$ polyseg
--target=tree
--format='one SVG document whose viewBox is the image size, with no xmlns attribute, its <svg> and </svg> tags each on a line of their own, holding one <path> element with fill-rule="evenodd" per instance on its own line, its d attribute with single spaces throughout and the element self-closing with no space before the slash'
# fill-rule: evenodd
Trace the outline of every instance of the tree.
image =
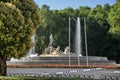
<svg viewBox="0 0 120 80">
<path fill-rule="evenodd" d="M 113 55 L 109 58 L 114 59 L 115 59 L 117 63 L 120 63 L 120 57 L 119 59 L 120 55 L 120 52 L 119 54 L 120 50 L 120 22 L 119 24 L 120 18 L 120 13 L 119 15 L 120 11 L 120 0 L 117 0 L 116 4 L 114 4 L 111 8 L 109 13 L 108 14 L 108 21 L 111 26 L 111 27 L 109 31 L 110 36 L 111 34 L 111 38 L 113 41 L 112 40 L 113 45 L 111 47 L 111 52 Z"/>
<path fill-rule="evenodd" d="M 0 75 L 4 75 L 2 76 L 6 75 L 6 61 L 7 57 L 11 56 L 15 57 L 19 57 L 18 56 L 23 54 L 25 49 L 25 44 L 20 44 L 21 41 L 25 34 L 23 33 L 26 32 L 22 29 L 24 29 L 24 18 L 21 13 L 19 9 L 18 9 L 13 5 L 10 3 L 6 3 L 0 2 L 0 42 L 3 42 L 1 43 L 0 44 Z"/>
<path fill-rule="evenodd" d="M 52 32 L 54 24 L 54 21 L 52 19 L 52 15 L 53 17 L 52 12 L 51 10 L 50 12 L 49 6 L 45 5 L 42 5 L 42 8 L 40 10 L 41 18 L 40 16 L 41 21 L 41 25 L 36 31 L 36 44 L 35 49 L 36 53 L 42 54 L 42 53 L 47 46 L 49 42 L 49 36 Z"/>
<path fill-rule="evenodd" d="M 40 15 L 39 10 L 35 3 L 34 4 L 33 0 L 23 0 L 25 1 L 21 0 L 0 0 L 3 1 L 3 2 L 0 2 L 0 31 L 1 29 L 0 35 L 0 39 L 2 43 L 0 43 L 0 74 L 1 75 L 5 76 L 6 74 L 6 61 L 7 57 L 12 57 L 19 58 L 25 55 L 28 51 L 32 45 L 31 38 L 31 37 L 34 33 L 36 28 L 40 25 Z M 8 2 L 6 3 L 2 3 L 4 2 Z"/>
<path fill-rule="evenodd" d="M 88 51 L 90 55 L 99 56 L 108 56 L 106 55 L 107 53 L 105 51 L 108 46 L 109 43 L 107 43 L 108 39 L 109 39 L 107 33 L 108 35 L 108 33 L 110 26 L 108 22 L 107 21 L 108 14 L 110 7 L 110 6 L 106 4 L 102 9 L 102 6 L 100 5 L 98 5 L 94 8 L 92 10 L 89 15 L 88 20 Z"/>
</svg>

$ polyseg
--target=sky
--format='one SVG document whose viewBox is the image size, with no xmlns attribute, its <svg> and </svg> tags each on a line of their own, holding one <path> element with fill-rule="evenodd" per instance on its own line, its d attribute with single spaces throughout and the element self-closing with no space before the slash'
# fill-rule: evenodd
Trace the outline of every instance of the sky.
<svg viewBox="0 0 120 80">
<path fill-rule="evenodd" d="M 72 7 L 74 9 L 79 8 L 81 6 L 88 6 L 92 8 L 93 8 L 98 4 L 102 5 L 102 6 L 107 3 L 110 5 L 112 5 L 117 1 L 115 0 L 34 0 L 37 5 L 41 8 L 41 6 L 45 4 L 49 6 L 51 10 L 53 10 L 58 9 L 58 10 L 67 8 L 68 7 Z"/>
</svg>

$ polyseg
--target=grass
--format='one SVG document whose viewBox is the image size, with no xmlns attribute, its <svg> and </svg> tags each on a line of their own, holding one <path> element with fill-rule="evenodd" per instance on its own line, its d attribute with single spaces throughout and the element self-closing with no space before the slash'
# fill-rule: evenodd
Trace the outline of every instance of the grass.
<svg viewBox="0 0 120 80">
<path fill-rule="evenodd" d="M 94 80 L 92 79 L 87 79 L 73 78 L 64 78 L 50 77 L 35 77 L 31 76 L 33 77 L 29 76 L 21 77 L 17 76 L 9 77 L 5 76 L 7 77 L 1 76 L 0 75 L 0 80 Z"/>
</svg>

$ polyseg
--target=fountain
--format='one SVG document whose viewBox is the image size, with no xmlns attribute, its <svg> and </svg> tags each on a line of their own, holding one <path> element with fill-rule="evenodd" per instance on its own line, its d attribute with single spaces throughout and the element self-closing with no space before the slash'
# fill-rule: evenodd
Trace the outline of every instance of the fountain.
<svg viewBox="0 0 120 80">
<path fill-rule="evenodd" d="M 76 24 L 76 39 L 75 37 L 76 41 L 75 46 L 75 51 L 78 56 L 78 65 L 80 65 L 80 61 L 79 56 L 82 56 L 82 50 L 81 41 L 82 43 L 81 39 L 82 41 L 81 36 L 81 29 L 80 18 L 78 16 Z"/>
<path fill-rule="evenodd" d="M 89 65 L 94 65 L 92 64 L 99 65 L 103 64 L 108 65 L 110 65 L 108 64 L 112 65 L 116 63 L 113 61 L 107 61 L 109 60 L 105 57 L 89 56 L 85 57 L 87 56 L 82 56 L 82 52 L 81 39 L 81 28 L 80 23 L 80 19 L 78 16 L 76 24 L 76 52 L 75 50 L 76 54 L 70 54 L 71 52 L 70 53 L 70 48 L 68 47 L 67 46 L 63 52 L 61 50 L 60 52 L 60 47 L 59 45 L 56 49 L 53 45 L 54 41 L 53 39 L 53 35 L 51 34 L 50 34 L 48 47 L 46 48 L 45 48 L 44 52 L 45 54 L 38 56 L 36 54 L 32 54 L 30 53 L 35 53 L 34 48 L 34 46 L 31 50 L 30 48 L 29 56 L 28 56 L 24 58 L 22 58 L 18 60 L 15 59 L 14 61 L 7 61 L 7 64 L 18 64 L 23 65 L 21 64 L 28 65 L 43 64 L 76 64 L 81 65 L 79 64 L 86 65 L 87 60 L 89 61 Z M 35 34 L 32 39 L 33 39 L 33 43 L 34 42 L 34 38 Z"/>
<path fill-rule="evenodd" d="M 76 39 L 75 37 L 76 41 L 75 46 L 75 51 L 78 56 L 82 56 L 82 50 L 81 39 L 82 41 L 81 36 L 81 29 L 80 18 L 78 16 L 76 24 Z"/>
</svg>

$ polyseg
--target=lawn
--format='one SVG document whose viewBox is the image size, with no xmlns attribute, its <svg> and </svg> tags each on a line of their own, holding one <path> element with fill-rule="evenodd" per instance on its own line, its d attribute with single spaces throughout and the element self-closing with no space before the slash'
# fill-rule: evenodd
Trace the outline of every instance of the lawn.
<svg viewBox="0 0 120 80">
<path fill-rule="evenodd" d="M 17 76 L 7 77 L 2 76 L 1 75 L 0 80 L 94 80 L 92 79 L 87 79 L 73 78 L 64 78 L 50 77 L 32 77 L 34 76 L 30 77 L 31 76 L 21 77 Z"/>
</svg>

